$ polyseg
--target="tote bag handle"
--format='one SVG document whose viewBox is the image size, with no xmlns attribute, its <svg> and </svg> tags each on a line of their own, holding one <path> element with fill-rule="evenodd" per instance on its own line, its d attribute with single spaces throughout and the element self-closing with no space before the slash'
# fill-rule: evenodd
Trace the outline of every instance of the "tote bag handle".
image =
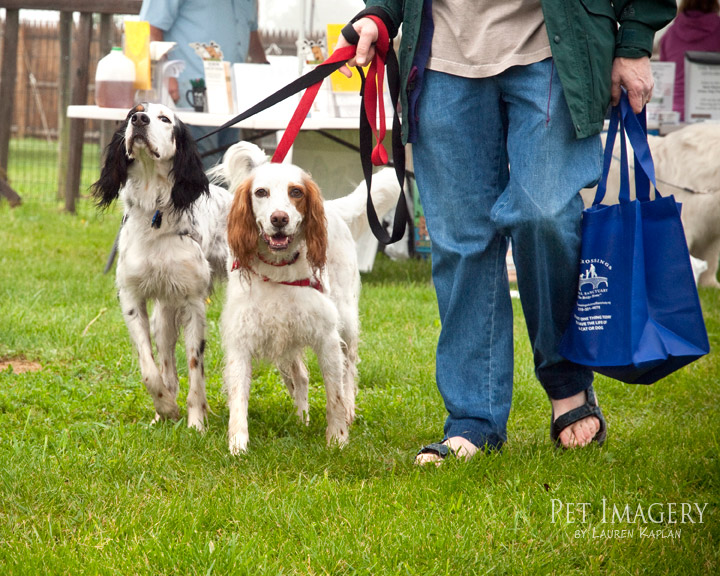
<svg viewBox="0 0 720 576">
<path fill-rule="evenodd" d="M 657 190 L 653 160 L 647 140 L 645 110 L 638 115 L 634 114 L 628 100 L 627 93 L 623 90 L 619 104 L 612 108 L 608 130 L 604 155 L 603 171 L 594 200 L 592 205 L 597 205 L 601 203 L 606 193 L 608 175 L 613 156 L 614 142 L 619 129 L 621 140 L 621 147 L 620 170 L 621 174 L 619 199 L 620 203 L 630 202 L 630 193 L 628 171 L 628 162 L 626 142 L 626 134 L 632 146 L 634 154 L 636 197 L 639 201 L 649 201 L 650 181 Z"/>
</svg>

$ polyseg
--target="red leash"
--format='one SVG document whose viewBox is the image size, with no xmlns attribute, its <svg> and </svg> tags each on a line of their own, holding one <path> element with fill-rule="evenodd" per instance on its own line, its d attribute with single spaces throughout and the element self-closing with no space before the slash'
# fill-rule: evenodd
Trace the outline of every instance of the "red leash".
<svg viewBox="0 0 720 576">
<path fill-rule="evenodd" d="M 380 19 L 374 16 L 370 16 L 376 23 L 378 27 L 378 39 L 375 45 L 376 54 L 370 65 L 365 83 L 363 101 L 367 117 L 371 122 L 371 127 L 377 143 L 372 153 L 372 163 L 377 166 L 388 164 L 388 155 L 383 143 L 386 131 L 386 125 L 383 92 L 385 62 L 389 46 L 389 36 L 386 28 Z M 322 85 L 322 80 L 306 89 L 271 160 L 274 164 L 282 162 L 293 143 Z M 356 52 L 356 46 L 352 45 L 334 50 L 332 55 L 318 66 L 323 66 L 346 61 L 354 57 Z M 376 117 L 379 111 L 379 128 L 378 130 Z"/>
</svg>

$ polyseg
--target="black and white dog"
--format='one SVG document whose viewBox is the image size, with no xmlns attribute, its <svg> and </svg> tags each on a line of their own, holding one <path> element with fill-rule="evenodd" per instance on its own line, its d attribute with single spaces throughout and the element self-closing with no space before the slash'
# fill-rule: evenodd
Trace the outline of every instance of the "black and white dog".
<svg viewBox="0 0 720 576">
<path fill-rule="evenodd" d="M 232 196 L 227 191 L 209 183 L 194 141 L 187 128 L 168 107 L 157 104 L 140 104 L 130 111 L 123 126 L 115 133 L 108 147 L 100 178 L 91 188 L 100 208 L 106 208 L 120 196 L 124 205 L 123 224 L 119 235 L 116 277 L 120 305 L 131 337 L 137 349 L 143 381 L 153 400 L 157 419 L 178 418 L 178 380 L 175 352 L 180 326 L 184 328 L 189 384 L 187 400 L 188 426 L 203 430 L 207 411 L 204 372 L 205 326 L 206 300 L 211 291 L 213 279 L 225 279 L 228 254 L 226 231 L 227 215 Z M 157 365 L 152 351 L 151 329 L 157 349 Z M 148 318 L 147 303 L 154 300 L 152 319 Z"/>
</svg>

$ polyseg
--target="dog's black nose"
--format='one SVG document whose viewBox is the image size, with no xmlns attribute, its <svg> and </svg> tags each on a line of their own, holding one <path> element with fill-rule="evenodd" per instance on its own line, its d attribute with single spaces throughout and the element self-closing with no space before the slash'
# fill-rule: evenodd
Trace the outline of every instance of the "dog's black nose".
<svg viewBox="0 0 720 576">
<path fill-rule="evenodd" d="M 276 228 L 281 229 L 287 225 L 289 221 L 289 217 L 288 214 L 282 211 L 276 211 L 271 214 L 270 218 L 272 225 Z"/>
<path fill-rule="evenodd" d="M 142 112 L 137 112 L 131 116 L 131 121 L 132 125 L 137 126 L 145 126 L 149 124 L 150 120 L 148 115 Z"/>
</svg>

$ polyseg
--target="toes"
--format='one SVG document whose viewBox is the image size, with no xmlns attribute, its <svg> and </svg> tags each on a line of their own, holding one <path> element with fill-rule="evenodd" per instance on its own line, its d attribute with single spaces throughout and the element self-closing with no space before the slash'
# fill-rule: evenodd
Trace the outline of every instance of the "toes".
<svg viewBox="0 0 720 576">
<path fill-rule="evenodd" d="M 559 436 L 561 442 L 564 448 L 584 447 L 592 442 L 600 428 L 599 420 L 595 417 L 588 417 L 569 426 L 562 431 Z"/>
<path fill-rule="evenodd" d="M 428 453 L 424 453 L 418 455 L 415 460 L 415 464 L 421 466 L 429 464 L 434 464 L 439 467 L 443 459 L 436 454 Z"/>
<path fill-rule="evenodd" d="M 576 445 L 576 438 L 571 425 L 562 431 L 559 435 L 559 438 L 564 448 L 574 448 Z"/>
</svg>

